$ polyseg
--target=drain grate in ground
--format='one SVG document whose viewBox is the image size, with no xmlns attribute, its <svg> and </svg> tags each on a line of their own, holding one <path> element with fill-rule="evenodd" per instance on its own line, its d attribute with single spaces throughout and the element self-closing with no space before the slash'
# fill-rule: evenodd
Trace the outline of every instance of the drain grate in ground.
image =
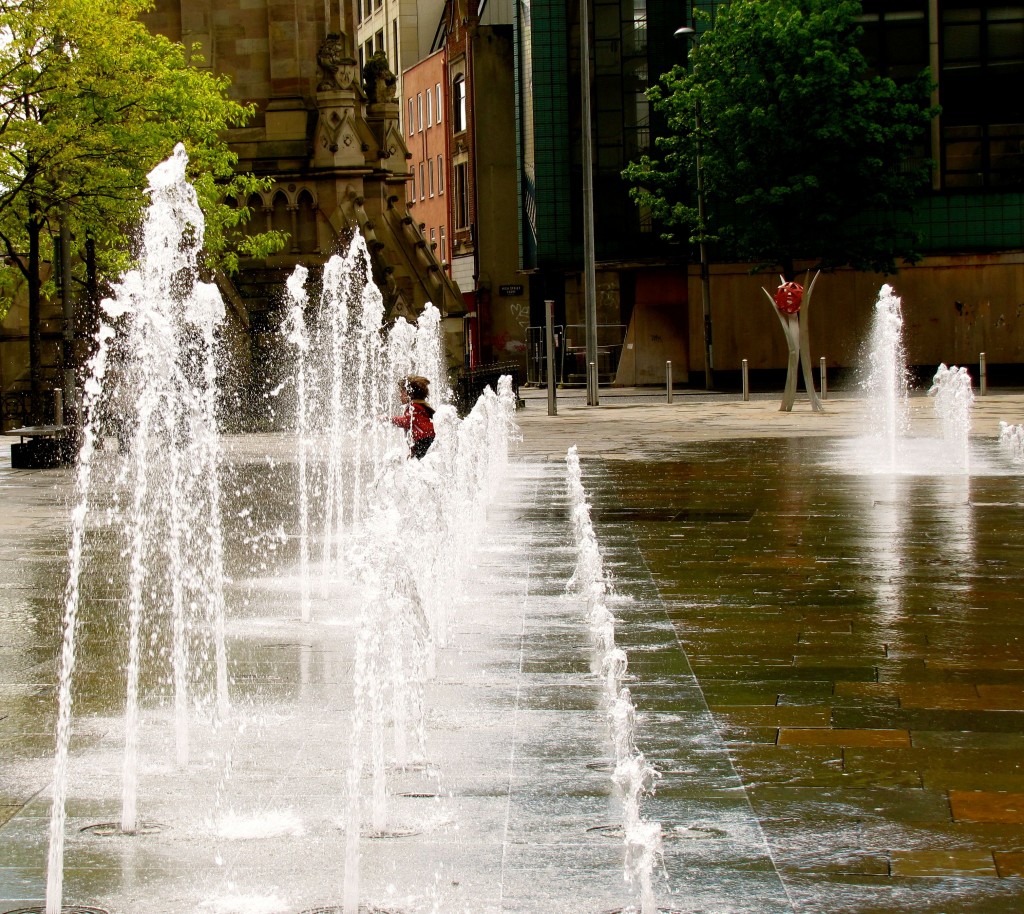
<svg viewBox="0 0 1024 914">
<path fill-rule="evenodd" d="M 718 829 L 706 827 L 692 827 L 668 825 L 662 822 L 662 829 L 661 838 L 663 842 L 672 842 L 685 839 L 696 840 L 702 840 L 727 837 L 727 833 Z M 604 837 L 622 840 L 626 836 L 623 824 L 609 823 L 586 828 L 587 832 Z"/>
<path fill-rule="evenodd" d="M 754 516 L 754 511 L 732 511 L 679 509 L 671 507 L 653 507 L 634 509 L 594 509 L 591 514 L 595 523 L 602 522 L 611 523 L 633 521 L 694 523 L 712 523 L 749 522 Z"/>
<path fill-rule="evenodd" d="M 656 914 L 710 914 L 710 912 L 706 912 L 702 910 L 692 910 L 685 912 L 672 908 L 663 908 L 659 907 Z M 599 914 L 637 914 L 638 908 L 630 907 L 617 909 L 601 912 Z"/>
<path fill-rule="evenodd" d="M 361 832 L 361 837 L 372 840 L 383 840 L 412 837 L 421 834 L 420 831 L 412 828 L 397 826 L 391 828 L 380 830 L 370 830 Z"/>
<path fill-rule="evenodd" d="M 159 833 L 164 830 L 164 825 L 157 823 L 144 823 L 137 827 L 136 831 L 132 833 L 127 833 L 122 830 L 120 823 L 113 822 L 109 823 L 99 823 L 83 827 L 80 832 L 100 837 L 132 837 L 145 836 Z"/>
<path fill-rule="evenodd" d="M 378 906 L 360 904 L 358 910 L 358 914 L 404 914 L 399 909 L 376 907 Z M 300 914 L 344 914 L 344 905 L 330 905 L 310 909 L 300 912 Z"/>
<path fill-rule="evenodd" d="M 106 910 L 96 907 L 77 905 L 66 905 L 61 908 L 62 914 L 109 914 Z M 16 909 L 9 911 L 3 912 L 3 914 L 45 914 L 46 910 L 46 905 L 41 905 Z"/>
</svg>

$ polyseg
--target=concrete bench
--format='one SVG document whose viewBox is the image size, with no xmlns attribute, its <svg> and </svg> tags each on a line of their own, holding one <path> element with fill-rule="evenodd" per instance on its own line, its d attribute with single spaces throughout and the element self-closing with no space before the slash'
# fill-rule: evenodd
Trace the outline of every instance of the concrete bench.
<svg viewBox="0 0 1024 914">
<path fill-rule="evenodd" d="M 2 432 L 6 436 L 20 437 L 20 442 L 11 445 L 11 467 L 17 469 L 38 469 L 65 466 L 73 462 L 75 449 L 71 429 L 63 425 L 37 425 L 12 429 Z"/>
</svg>

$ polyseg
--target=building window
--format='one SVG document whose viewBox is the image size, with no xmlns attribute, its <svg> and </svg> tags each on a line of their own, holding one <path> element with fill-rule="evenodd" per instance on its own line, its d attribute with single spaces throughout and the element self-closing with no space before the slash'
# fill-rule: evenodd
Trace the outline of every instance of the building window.
<svg viewBox="0 0 1024 914">
<path fill-rule="evenodd" d="M 449 257 L 448 259 L 446 240 L 446 227 L 442 225 L 439 228 L 439 240 L 440 246 L 439 255 L 439 259 L 442 264 L 447 264 Z"/>
<path fill-rule="evenodd" d="M 432 159 L 427 161 L 428 187 L 429 197 L 434 198 L 434 164 Z"/>
<path fill-rule="evenodd" d="M 374 5 L 375 5 L 375 9 L 381 9 L 383 4 L 383 0 L 375 0 Z"/>
<path fill-rule="evenodd" d="M 453 132 L 457 133 L 466 130 L 466 90 L 464 75 L 460 74 L 455 77 L 452 84 L 453 120 Z"/>
<path fill-rule="evenodd" d="M 454 192 L 455 196 L 454 209 L 455 228 L 460 229 L 468 227 L 469 223 L 468 172 L 468 166 L 465 162 L 454 166 Z"/>
<path fill-rule="evenodd" d="M 427 127 L 433 126 L 433 114 L 432 95 L 432 91 L 429 86 L 426 91 L 426 107 Z"/>
<path fill-rule="evenodd" d="M 432 250 L 436 250 L 436 235 L 435 228 L 431 227 L 430 232 L 430 241 Z"/>
<path fill-rule="evenodd" d="M 420 192 L 419 199 L 421 200 L 425 199 L 425 192 L 424 169 L 424 162 L 419 162 L 419 172 Z"/>
<path fill-rule="evenodd" d="M 437 83 L 435 87 L 435 96 L 436 124 L 442 124 L 442 107 L 441 84 Z"/>
<path fill-rule="evenodd" d="M 363 60 L 364 64 L 370 60 L 374 53 L 374 49 L 373 40 L 372 38 L 365 43 L 365 51 L 363 56 Z"/>
<path fill-rule="evenodd" d="M 944 3 L 940 5 L 940 49 L 941 159 L 944 187 L 949 188 L 998 188 L 1019 187 L 1024 160 L 1024 99 L 1020 92 L 1006 92 L 1004 88 L 1024 83 L 1024 5 Z"/>
<path fill-rule="evenodd" d="M 394 71 L 397 75 L 401 73 L 398 34 L 398 23 L 396 18 L 392 22 L 392 43 L 394 58 Z"/>
<path fill-rule="evenodd" d="M 408 201 L 410 205 L 414 204 L 416 201 L 416 170 L 414 165 L 410 171 L 411 180 L 410 185 L 411 192 Z"/>
<path fill-rule="evenodd" d="M 409 136 L 414 136 L 415 118 L 415 109 L 413 97 L 409 97 L 408 102 L 408 130 Z"/>
<path fill-rule="evenodd" d="M 417 93 L 417 129 L 422 132 L 423 129 L 423 100 L 422 93 Z"/>
<path fill-rule="evenodd" d="M 319 250 L 318 235 L 317 210 L 313 197 L 308 191 L 304 190 L 300 193 L 297 203 L 298 248 L 301 253 L 312 253 Z"/>
<path fill-rule="evenodd" d="M 375 38 L 375 49 L 376 53 L 386 55 L 385 40 L 385 34 L 383 29 L 377 31 Z"/>
<path fill-rule="evenodd" d="M 364 18 L 369 18 L 372 13 L 372 0 L 365 0 L 364 5 Z"/>
<path fill-rule="evenodd" d="M 439 154 L 437 157 L 437 179 L 438 195 L 443 195 L 445 182 L 444 178 L 443 157 Z"/>
</svg>

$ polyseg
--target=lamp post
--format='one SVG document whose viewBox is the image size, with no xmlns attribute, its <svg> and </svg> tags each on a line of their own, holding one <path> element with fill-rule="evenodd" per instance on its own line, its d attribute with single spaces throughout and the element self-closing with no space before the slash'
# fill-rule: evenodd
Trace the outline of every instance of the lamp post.
<svg viewBox="0 0 1024 914">
<path fill-rule="evenodd" d="M 586 374 L 587 406 L 599 406 L 599 388 L 597 370 L 597 348 L 596 282 L 593 197 L 591 92 L 590 65 L 589 4 L 584 0 L 580 4 L 580 49 L 581 73 L 583 198 L 584 246 L 584 306 L 586 349 Z"/>
<path fill-rule="evenodd" d="M 706 243 L 705 202 L 702 167 L 701 144 L 702 122 L 699 98 L 695 98 L 696 162 L 696 187 L 698 214 L 698 237 L 702 293 L 703 333 L 705 364 L 705 389 L 709 390 L 713 389 L 713 346 L 711 309 L 710 278 Z M 700 37 L 694 27 L 684 26 L 675 31 L 674 36 L 683 38 L 697 46 Z"/>
</svg>

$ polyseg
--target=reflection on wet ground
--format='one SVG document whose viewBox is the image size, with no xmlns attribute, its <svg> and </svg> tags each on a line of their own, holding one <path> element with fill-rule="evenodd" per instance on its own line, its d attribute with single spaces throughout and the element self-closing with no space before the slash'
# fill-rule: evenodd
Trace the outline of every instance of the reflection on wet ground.
<svg viewBox="0 0 1024 914">
<path fill-rule="evenodd" d="M 597 533 L 607 543 L 634 537 L 643 564 L 620 566 L 619 588 L 628 593 L 636 576 L 650 574 L 716 721 L 797 911 L 1017 911 L 1024 902 L 1024 679 L 1024 479 L 993 449 L 976 442 L 976 465 L 988 470 L 976 477 L 857 473 L 833 458 L 851 442 L 795 438 L 681 445 L 673 458 L 652 464 L 615 459 L 590 463 Z"/>
<path fill-rule="evenodd" d="M 629 654 L 629 683 L 639 714 L 637 742 L 663 776 L 643 810 L 665 826 L 665 872 L 658 882 L 663 908 L 691 912 L 1018 912 L 1024 902 L 1024 475 L 979 439 L 973 477 L 871 473 L 849 457 L 847 438 L 798 436 L 678 442 L 652 459 L 628 440 L 612 460 L 580 446 L 595 529 L 615 586 L 616 640 Z M 440 656 L 427 728 L 432 767 L 394 777 L 394 821 L 420 830 L 403 841 L 367 842 L 368 885 L 375 899 L 406 911 L 577 913 L 625 904 L 601 710 L 581 608 L 563 593 L 572 565 L 563 465 L 523 447 L 481 544 L 451 650 Z M 275 459 L 238 460 L 227 494 L 233 688 L 238 715 L 230 732 L 199 734 L 189 783 L 167 765 L 167 734 L 150 726 L 147 819 L 166 828 L 143 845 L 85 836 L 72 838 L 70 885 L 121 910 L 296 911 L 337 901 L 338 827 L 354 617 L 344 585 L 316 595 L 312 628 L 299 627 L 294 540 L 282 534 L 292 473 L 286 438 L 267 436 L 246 446 Z M 0 471 L 0 912 L 39 901 L 53 738 L 54 679 L 65 563 L 62 474 Z M 116 818 L 123 656 L 115 587 L 99 569 L 120 567 L 118 548 L 97 531 L 76 703 L 74 821 L 82 825 Z M 209 819 L 219 805 L 233 809 L 212 832 Z"/>
</svg>

